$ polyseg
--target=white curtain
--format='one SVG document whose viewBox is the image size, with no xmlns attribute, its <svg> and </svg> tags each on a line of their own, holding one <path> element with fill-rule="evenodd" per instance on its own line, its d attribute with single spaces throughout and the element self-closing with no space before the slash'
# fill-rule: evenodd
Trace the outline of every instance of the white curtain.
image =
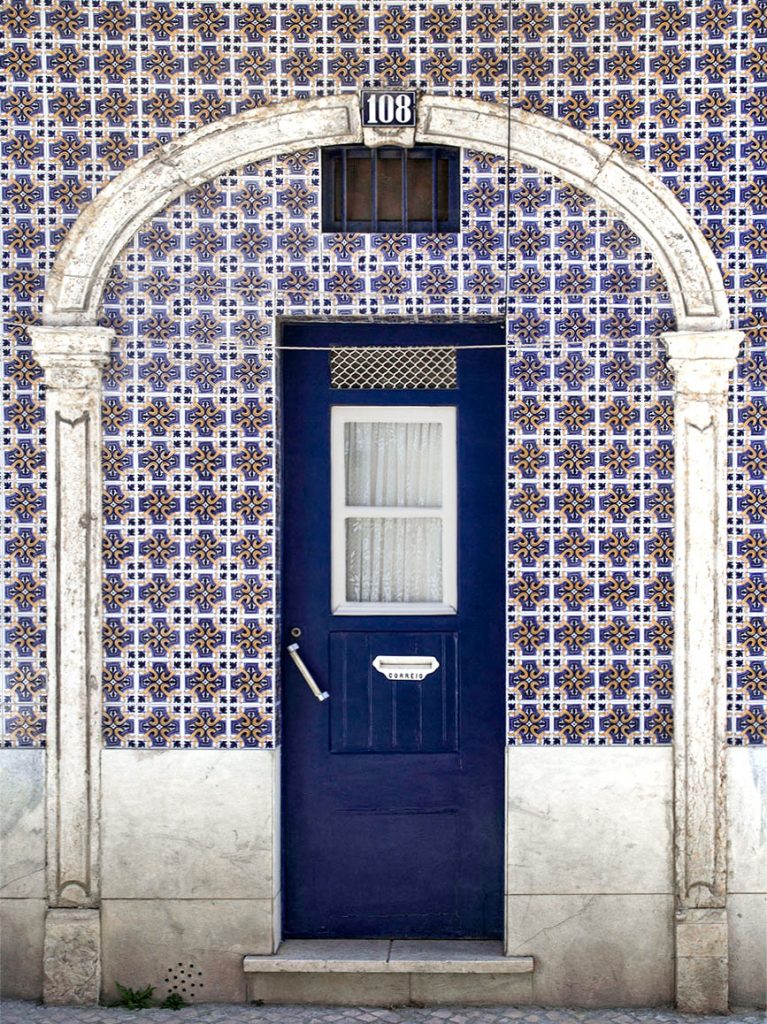
<svg viewBox="0 0 767 1024">
<path fill-rule="evenodd" d="M 413 602 L 438 602 L 442 600 L 442 519 L 435 517 L 386 516 L 386 508 L 440 508 L 442 504 L 442 423 L 415 422 L 350 422 L 344 425 L 346 505 L 382 509 L 381 517 L 352 517 L 346 519 L 346 573 L 348 601 L 400 603 Z"/>
<path fill-rule="evenodd" d="M 442 598 L 442 521 L 438 518 L 349 518 L 346 522 L 346 600 L 358 602 L 440 602 Z"/>
<path fill-rule="evenodd" d="M 351 506 L 440 507 L 442 503 L 442 425 L 437 423 L 351 422 L 345 426 L 346 504 Z"/>
</svg>

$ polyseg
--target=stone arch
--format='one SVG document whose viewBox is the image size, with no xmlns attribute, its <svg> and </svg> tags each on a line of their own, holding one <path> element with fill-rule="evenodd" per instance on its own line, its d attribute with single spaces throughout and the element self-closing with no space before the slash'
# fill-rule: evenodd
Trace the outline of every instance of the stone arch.
<svg viewBox="0 0 767 1024">
<path fill-rule="evenodd" d="M 743 335 L 728 329 L 729 316 L 721 272 L 701 232 L 676 198 L 646 170 L 600 141 L 541 116 L 456 97 L 422 96 L 416 130 L 373 133 L 361 125 L 356 94 L 268 105 L 205 126 L 155 150 L 119 174 L 83 212 L 65 239 L 45 290 L 44 326 L 31 328 L 35 356 L 46 372 L 47 394 L 49 513 L 49 700 L 51 727 L 48 744 L 48 915 L 46 921 L 46 999 L 51 1002 L 68 985 L 72 956 L 89 968 L 83 974 L 96 983 L 68 996 L 79 1002 L 98 1001 L 99 934 L 99 768 L 100 720 L 96 681 L 101 677 L 101 558 L 100 371 L 108 357 L 113 331 L 97 325 L 103 287 L 116 256 L 140 225 L 179 196 L 223 172 L 277 154 L 328 145 L 438 143 L 476 149 L 537 168 L 587 193 L 624 220 L 652 252 L 665 278 L 677 319 L 677 331 L 664 335 L 675 380 L 676 597 L 675 684 L 675 857 L 677 1002 L 683 1010 L 723 1012 L 727 1007 L 727 949 L 725 811 L 722 763 L 724 747 L 726 496 L 726 400 L 728 380 Z"/>
<path fill-rule="evenodd" d="M 474 148 L 535 167 L 579 189 L 601 202 L 629 225 L 655 257 L 668 285 L 679 331 L 721 330 L 728 326 L 728 310 L 721 274 L 703 234 L 673 194 L 635 161 L 626 158 L 606 144 L 551 119 L 496 104 L 451 97 L 420 97 L 415 141 Z M 260 107 L 199 128 L 180 139 L 154 150 L 118 175 L 84 211 L 68 234 L 58 256 L 45 297 L 44 320 L 50 324 L 95 323 L 106 276 L 118 253 L 138 228 L 176 197 L 225 171 L 281 153 L 322 146 L 361 143 L 364 137 L 356 95 L 343 95 Z"/>
</svg>

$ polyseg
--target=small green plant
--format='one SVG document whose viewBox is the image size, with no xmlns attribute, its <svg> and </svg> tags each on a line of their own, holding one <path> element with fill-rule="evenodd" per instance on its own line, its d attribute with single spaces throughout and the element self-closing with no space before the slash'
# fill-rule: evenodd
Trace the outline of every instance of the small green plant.
<svg viewBox="0 0 767 1024">
<path fill-rule="evenodd" d="M 185 1001 L 178 992 L 171 992 L 161 1005 L 161 1009 L 179 1010 L 187 1005 Z"/>
<path fill-rule="evenodd" d="M 133 989 L 129 987 L 123 986 L 118 982 L 115 983 L 120 997 L 115 1005 L 131 1010 L 145 1009 L 150 1007 L 154 990 L 154 986 L 148 986 L 142 989 Z"/>
</svg>

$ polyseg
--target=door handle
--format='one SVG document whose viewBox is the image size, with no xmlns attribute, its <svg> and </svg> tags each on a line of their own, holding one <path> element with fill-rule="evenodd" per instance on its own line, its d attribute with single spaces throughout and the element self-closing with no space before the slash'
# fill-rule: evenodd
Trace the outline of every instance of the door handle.
<svg viewBox="0 0 767 1024">
<path fill-rule="evenodd" d="M 299 646 L 296 642 L 287 646 L 287 649 L 291 657 L 307 684 L 312 693 L 319 701 L 323 701 L 329 698 L 329 693 L 321 690 L 315 681 L 300 655 L 298 654 Z"/>
</svg>

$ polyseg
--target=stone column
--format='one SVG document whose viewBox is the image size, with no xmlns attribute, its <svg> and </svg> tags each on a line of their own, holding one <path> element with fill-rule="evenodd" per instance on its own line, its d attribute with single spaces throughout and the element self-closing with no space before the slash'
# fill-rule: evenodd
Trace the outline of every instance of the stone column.
<svg viewBox="0 0 767 1024">
<path fill-rule="evenodd" d="M 684 1012 L 723 1013 L 728 1009 L 728 950 L 726 904 L 726 817 L 724 775 L 726 687 L 726 558 L 727 396 L 729 380 L 743 335 L 735 330 L 694 333 L 676 332 L 663 334 L 675 380 L 675 562 L 674 721 L 674 780 L 676 915 L 675 930 L 677 1007 Z"/>
<path fill-rule="evenodd" d="M 43 1001 L 50 1004 L 96 1004 L 100 996 L 99 819 L 100 692 L 102 651 L 101 566 L 101 373 L 115 332 L 98 326 L 31 327 L 34 356 L 45 372 L 46 389 L 48 549 L 47 560 L 48 611 L 47 616 L 48 697 L 46 776 L 47 881 L 48 907 L 45 926 Z"/>
</svg>

